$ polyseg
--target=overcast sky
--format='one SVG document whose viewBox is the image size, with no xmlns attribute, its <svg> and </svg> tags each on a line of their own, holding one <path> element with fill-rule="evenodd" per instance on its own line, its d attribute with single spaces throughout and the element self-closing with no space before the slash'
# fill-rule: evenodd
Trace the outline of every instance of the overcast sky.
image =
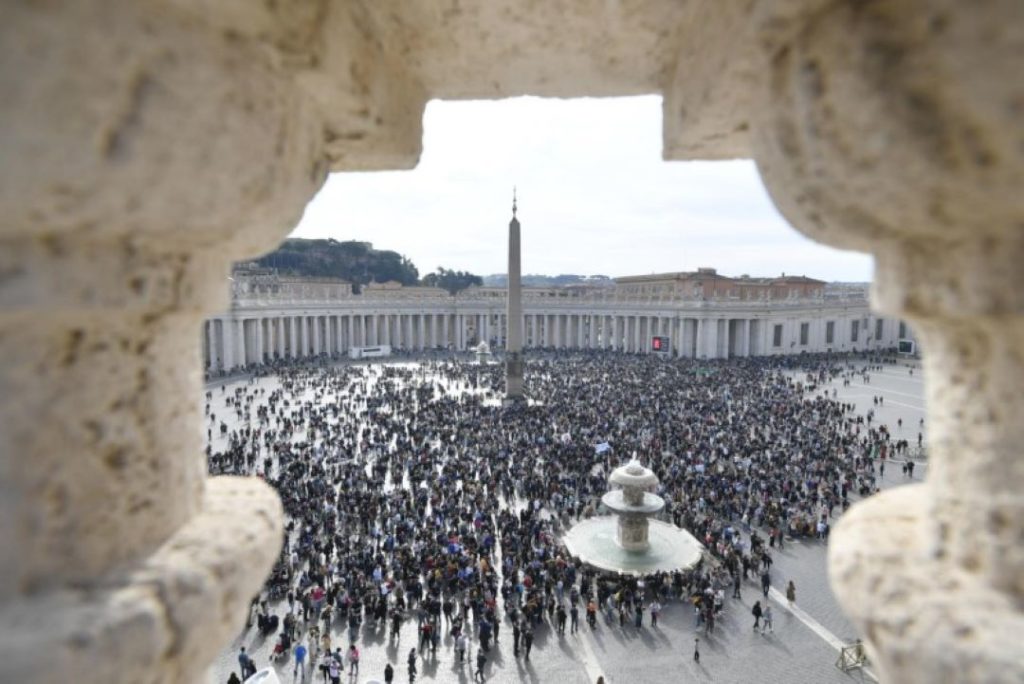
<svg viewBox="0 0 1024 684">
<path fill-rule="evenodd" d="M 333 174 L 309 206 L 292 236 L 368 241 L 378 248 L 395 250 L 411 258 L 423 275 L 440 266 L 486 275 L 506 271 L 506 242 L 513 184 L 518 186 L 524 273 L 625 275 L 686 270 L 709 265 L 728 275 L 776 275 L 783 272 L 830 280 L 870 281 L 873 263 L 867 255 L 832 249 L 806 239 L 789 226 L 772 205 L 752 162 L 666 162 L 661 159 L 661 97 L 562 100 L 523 98 L 499 101 L 431 102 L 425 111 L 423 156 L 413 171 Z"/>
</svg>

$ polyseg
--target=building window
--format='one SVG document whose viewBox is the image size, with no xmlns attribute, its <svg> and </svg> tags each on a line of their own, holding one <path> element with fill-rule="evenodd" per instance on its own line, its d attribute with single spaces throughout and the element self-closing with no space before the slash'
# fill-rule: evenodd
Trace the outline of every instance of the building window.
<svg viewBox="0 0 1024 684">
<path fill-rule="evenodd" d="M 851 342 L 856 343 L 858 340 L 859 332 L 859 328 L 860 320 L 855 320 L 851 322 Z"/>
<path fill-rule="evenodd" d="M 900 321 L 899 326 L 899 333 L 898 338 L 902 339 L 907 337 L 906 329 L 907 330 L 905 322 Z"/>
<path fill-rule="evenodd" d="M 800 323 L 800 345 L 805 347 L 808 343 L 809 337 L 809 323 Z"/>
<path fill-rule="evenodd" d="M 826 344 L 834 344 L 835 321 L 826 321 Z"/>
<path fill-rule="evenodd" d="M 874 336 L 876 341 L 881 341 L 883 334 L 883 319 L 877 319 L 875 327 L 875 334 Z"/>
<path fill-rule="evenodd" d="M 782 340 L 783 326 L 780 324 L 775 324 L 773 331 L 773 347 L 780 347 L 782 344 Z"/>
</svg>

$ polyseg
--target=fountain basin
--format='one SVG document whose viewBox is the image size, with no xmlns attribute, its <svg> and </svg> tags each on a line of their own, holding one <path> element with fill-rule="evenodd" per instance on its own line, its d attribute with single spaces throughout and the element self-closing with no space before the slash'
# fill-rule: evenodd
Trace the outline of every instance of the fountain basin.
<svg viewBox="0 0 1024 684">
<path fill-rule="evenodd" d="M 619 516 L 598 516 L 578 522 L 564 535 L 562 540 L 570 555 L 588 565 L 601 570 L 630 575 L 641 575 L 690 569 L 698 564 L 705 549 L 703 545 L 686 530 L 658 520 L 648 520 L 647 545 L 642 551 L 634 551 L 622 547 L 617 539 Z"/>
<path fill-rule="evenodd" d="M 601 500 L 602 504 L 610 510 L 618 514 L 625 514 L 654 515 L 661 511 L 664 507 L 664 500 L 660 497 L 649 493 L 645 493 L 639 504 L 634 504 L 627 500 L 624 490 L 613 490 L 604 494 Z"/>
</svg>

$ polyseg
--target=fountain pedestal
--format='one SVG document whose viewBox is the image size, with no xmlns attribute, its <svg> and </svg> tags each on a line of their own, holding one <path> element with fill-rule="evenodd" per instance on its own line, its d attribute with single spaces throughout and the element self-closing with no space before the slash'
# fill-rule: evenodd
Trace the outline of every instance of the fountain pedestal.
<svg viewBox="0 0 1024 684">
<path fill-rule="evenodd" d="M 619 545 L 623 548 L 630 551 L 646 551 L 649 547 L 649 526 L 646 517 L 640 516 L 620 515 L 617 528 Z"/>
</svg>

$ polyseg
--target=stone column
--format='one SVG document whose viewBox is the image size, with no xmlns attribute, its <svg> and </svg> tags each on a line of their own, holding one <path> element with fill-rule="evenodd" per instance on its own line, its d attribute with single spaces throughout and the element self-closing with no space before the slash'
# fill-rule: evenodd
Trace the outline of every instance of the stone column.
<svg viewBox="0 0 1024 684">
<path fill-rule="evenodd" d="M 232 321 L 232 328 L 235 339 L 236 347 L 235 361 L 237 366 L 244 366 L 247 362 L 247 342 L 244 323 L 245 320 L 237 319 Z"/>
<path fill-rule="evenodd" d="M 216 319 L 210 319 L 203 324 L 206 331 L 207 355 L 207 363 L 210 370 L 217 370 L 218 350 L 216 336 Z"/>
<path fill-rule="evenodd" d="M 235 365 L 235 350 L 236 346 L 235 337 L 233 332 L 234 326 L 233 318 L 227 317 L 222 320 L 222 344 L 224 364 L 223 365 L 225 371 L 232 369 Z"/>
<path fill-rule="evenodd" d="M 267 358 L 273 358 L 273 354 L 275 350 L 276 340 L 276 336 L 274 326 L 274 318 L 270 317 L 264 318 L 264 323 L 266 335 L 265 342 L 265 354 Z"/>
<path fill-rule="evenodd" d="M 770 193 L 783 214 L 802 232 L 837 247 L 873 252 L 876 262 L 872 303 L 881 313 L 910 320 L 923 349 L 929 456 L 925 481 L 889 490 L 855 504 L 838 521 L 829 544 L 830 575 L 839 600 L 860 631 L 882 682 L 1024 682 L 1021 636 L 1024 630 L 1024 390 L 1024 201 L 1024 156 L 1021 152 L 1020 26 L 1024 24 L 1024 6 L 1017 2 L 987 3 L 980 12 L 947 1 L 835 5 L 786 29 L 786 21 L 777 26 L 763 113 L 754 124 L 756 159 Z"/>
<path fill-rule="evenodd" d="M 295 316 L 291 315 L 288 318 L 288 355 L 292 358 L 298 358 L 299 354 L 298 332 L 297 327 L 295 324 Z"/>
<path fill-rule="evenodd" d="M 254 346 L 255 350 L 255 361 L 258 363 L 263 363 L 265 351 L 264 346 L 264 328 L 263 324 L 264 320 L 262 317 L 256 317 L 252 323 L 255 336 L 255 342 Z"/>
</svg>

